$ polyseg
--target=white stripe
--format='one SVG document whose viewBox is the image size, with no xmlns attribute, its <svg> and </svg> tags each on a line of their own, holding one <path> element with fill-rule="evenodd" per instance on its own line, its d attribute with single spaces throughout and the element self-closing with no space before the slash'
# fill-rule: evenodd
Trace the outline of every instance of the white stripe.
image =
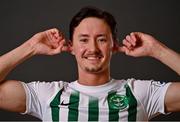
<svg viewBox="0 0 180 122">
<path fill-rule="evenodd" d="M 89 97 L 83 94 L 80 94 L 79 109 L 78 107 L 79 111 L 78 121 L 88 121 L 88 105 Z"/>
<path fill-rule="evenodd" d="M 106 97 L 102 97 L 104 98 L 99 99 L 99 121 L 105 122 L 103 121 L 108 121 L 109 117 L 108 115 L 109 115 L 108 103 Z"/>
<path fill-rule="evenodd" d="M 126 121 L 127 122 L 128 120 L 128 107 L 126 110 L 122 111 L 119 112 L 119 121 Z"/>
<path fill-rule="evenodd" d="M 68 121 L 68 113 L 69 111 L 68 106 L 59 105 L 60 109 L 59 114 L 59 121 Z M 66 88 L 65 91 L 62 93 L 61 98 L 60 105 L 62 101 L 65 103 L 69 103 L 70 95 L 71 91 L 70 93 L 70 89 L 67 90 Z"/>
<path fill-rule="evenodd" d="M 135 120 L 147 121 L 148 122 L 148 118 L 143 110 L 143 108 L 139 102 L 138 101 L 137 110 L 137 117 L 136 115 L 137 119 Z"/>
</svg>

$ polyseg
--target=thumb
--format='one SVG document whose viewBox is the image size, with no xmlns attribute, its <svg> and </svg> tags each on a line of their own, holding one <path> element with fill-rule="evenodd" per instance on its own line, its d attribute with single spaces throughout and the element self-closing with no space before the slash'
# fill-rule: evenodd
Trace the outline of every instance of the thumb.
<svg viewBox="0 0 180 122">
<path fill-rule="evenodd" d="M 125 53 L 126 51 L 126 47 L 124 46 L 119 46 L 118 48 L 118 52 Z"/>
<path fill-rule="evenodd" d="M 113 47 L 113 51 L 114 53 L 121 52 L 125 52 L 124 46 L 118 43 L 114 43 Z"/>
<path fill-rule="evenodd" d="M 62 46 L 59 46 L 59 47 L 55 49 L 51 49 L 48 54 L 50 55 L 54 55 L 58 54 L 62 52 Z"/>
<path fill-rule="evenodd" d="M 63 52 L 72 52 L 72 47 L 68 46 L 63 46 L 62 49 Z"/>
<path fill-rule="evenodd" d="M 72 52 L 72 42 L 70 40 L 66 40 L 63 46 L 62 51 L 71 52 Z"/>
</svg>

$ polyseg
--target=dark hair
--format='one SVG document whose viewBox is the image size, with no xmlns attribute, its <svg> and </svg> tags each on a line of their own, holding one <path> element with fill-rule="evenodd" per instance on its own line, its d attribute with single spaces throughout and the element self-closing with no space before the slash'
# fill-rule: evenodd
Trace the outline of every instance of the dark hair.
<svg viewBox="0 0 180 122">
<path fill-rule="evenodd" d="M 72 41 L 74 30 L 80 23 L 82 20 L 88 17 L 96 17 L 104 20 L 109 26 L 111 30 L 113 38 L 116 42 L 117 38 L 117 30 L 115 18 L 109 13 L 105 11 L 98 9 L 94 7 L 85 7 L 81 9 L 80 10 L 72 19 L 70 23 L 69 32 L 70 30 L 70 40 Z"/>
</svg>

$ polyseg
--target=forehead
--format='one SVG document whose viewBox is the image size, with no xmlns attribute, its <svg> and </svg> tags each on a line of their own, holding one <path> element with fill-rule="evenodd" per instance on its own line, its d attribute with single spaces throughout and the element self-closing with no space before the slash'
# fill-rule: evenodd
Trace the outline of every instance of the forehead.
<svg viewBox="0 0 180 122">
<path fill-rule="evenodd" d="M 109 25 L 102 19 L 94 17 L 89 17 L 84 19 L 83 19 L 75 29 L 74 31 L 74 35 L 79 34 L 97 34 L 102 33 L 107 34 L 111 33 Z"/>
</svg>

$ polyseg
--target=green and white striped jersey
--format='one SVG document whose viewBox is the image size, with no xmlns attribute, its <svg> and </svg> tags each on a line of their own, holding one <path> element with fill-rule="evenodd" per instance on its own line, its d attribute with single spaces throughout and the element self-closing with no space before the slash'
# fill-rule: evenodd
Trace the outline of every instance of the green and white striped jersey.
<svg viewBox="0 0 180 122">
<path fill-rule="evenodd" d="M 166 91 L 170 83 L 165 84 L 157 81 L 149 80 L 150 81 L 130 79 L 126 80 L 117 80 L 113 79 L 107 83 L 103 85 L 97 86 L 85 86 L 80 84 L 76 81 L 69 83 L 61 81 L 45 82 L 32 82 L 27 84 L 23 83 L 26 93 L 26 113 L 37 117 L 45 121 L 107 121 L 146 121 L 150 118 L 158 113 L 165 113 L 164 106 L 164 99 Z"/>
</svg>

